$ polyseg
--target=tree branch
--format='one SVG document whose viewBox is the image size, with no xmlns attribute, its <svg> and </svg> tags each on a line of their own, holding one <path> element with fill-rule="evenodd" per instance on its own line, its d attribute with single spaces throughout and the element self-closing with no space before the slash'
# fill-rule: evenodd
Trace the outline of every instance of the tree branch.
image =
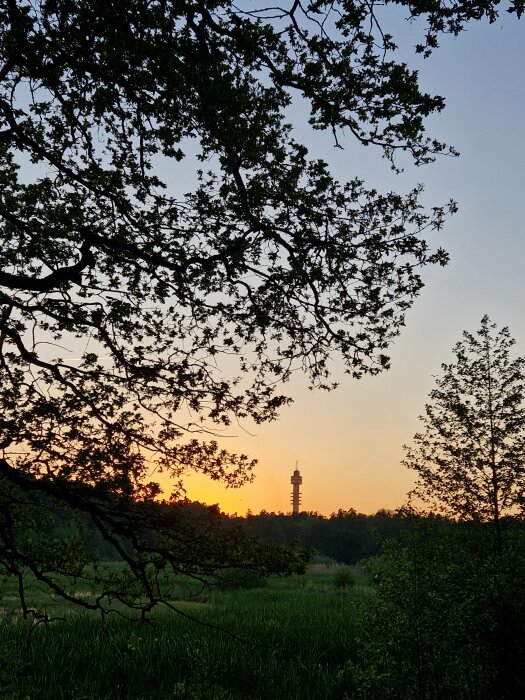
<svg viewBox="0 0 525 700">
<path fill-rule="evenodd" d="M 57 269 L 47 276 L 43 278 L 32 278 L 20 275 L 16 275 L 6 272 L 0 270 L 0 285 L 14 290 L 18 290 L 42 292 L 48 292 L 61 286 L 66 283 L 82 284 L 82 272 L 88 267 L 93 267 L 95 264 L 95 258 L 90 248 L 90 243 L 84 242 L 80 248 L 81 254 L 80 260 L 74 265 Z"/>
</svg>

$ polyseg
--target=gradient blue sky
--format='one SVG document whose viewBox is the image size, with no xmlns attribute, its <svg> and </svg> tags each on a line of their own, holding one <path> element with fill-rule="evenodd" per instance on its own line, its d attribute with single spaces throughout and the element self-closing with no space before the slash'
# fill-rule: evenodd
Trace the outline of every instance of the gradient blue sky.
<svg viewBox="0 0 525 700">
<path fill-rule="evenodd" d="M 443 232 L 431 235 L 431 243 L 445 247 L 452 257 L 448 267 L 425 270 L 426 285 L 406 320 L 406 326 L 392 349 L 392 370 L 377 377 L 356 381 L 340 374 L 341 386 L 333 393 L 310 392 L 299 375 L 288 387 L 295 403 L 282 411 L 279 422 L 263 426 L 240 428 L 224 443 L 230 450 L 246 452 L 259 460 L 255 482 L 238 490 L 227 490 L 198 476 L 187 480 L 189 497 L 220 505 L 225 511 L 289 510 L 290 477 L 297 459 L 303 478 L 303 508 L 327 514 L 340 508 L 355 508 L 363 513 L 401 506 L 414 478 L 401 464 L 403 443 L 410 443 L 439 366 L 451 358 L 451 349 L 464 329 L 476 330 L 485 312 L 499 325 L 508 325 L 517 342 L 517 352 L 525 355 L 525 226 L 525 22 L 506 15 L 493 25 L 472 25 L 457 39 L 445 38 L 433 56 L 425 61 L 404 50 L 402 55 L 421 71 L 422 84 L 428 91 L 446 96 L 446 109 L 428 122 L 428 133 L 455 146 L 461 152 L 460 158 L 440 158 L 435 164 L 421 168 L 407 167 L 403 175 L 395 176 L 378 153 L 347 139 L 344 152 L 333 148 L 331 136 L 311 132 L 302 124 L 301 105 L 294 106 L 293 114 L 299 123 L 298 134 L 310 148 L 313 155 L 325 158 L 341 180 L 360 176 L 376 188 L 406 191 L 419 182 L 425 183 L 425 202 L 432 206 L 455 198 L 460 212 L 449 220 Z M 397 22 L 403 47 L 411 47 L 421 38 L 418 26 Z"/>
</svg>

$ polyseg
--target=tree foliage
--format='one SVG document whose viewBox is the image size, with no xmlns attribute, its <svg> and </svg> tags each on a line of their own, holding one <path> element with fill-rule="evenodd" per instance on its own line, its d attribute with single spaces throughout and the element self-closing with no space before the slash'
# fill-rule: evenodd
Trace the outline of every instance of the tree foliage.
<svg viewBox="0 0 525 700">
<path fill-rule="evenodd" d="M 347 511 L 340 510 L 327 518 L 317 513 L 301 513 L 297 516 L 281 513 L 274 513 L 263 511 L 256 515 L 251 515 L 238 520 L 247 526 L 250 532 L 262 539 L 280 544 L 297 544 L 329 559 L 342 564 L 351 565 L 379 554 L 385 541 L 399 538 L 404 522 L 403 516 L 396 512 L 382 510 L 373 515 L 366 515 L 351 509 Z"/>
<path fill-rule="evenodd" d="M 369 562 L 369 572 L 374 591 L 359 606 L 357 629 L 358 649 L 357 658 L 348 661 L 341 674 L 341 693 L 346 692 L 351 698 L 386 699 L 453 698 L 457 700 L 509 700 L 521 697 L 525 688 L 525 675 L 521 660 L 525 652 L 525 558 L 523 522 L 509 522 L 506 552 L 501 556 L 495 555 L 489 526 L 471 522 L 460 523 L 438 518 L 421 519 L 408 512 L 402 540 L 389 542 L 384 553 Z"/>
<path fill-rule="evenodd" d="M 419 480 L 414 493 L 426 499 L 436 499 L 445 513 L 466 518 L 494 521 L 498 540 L 501 547 L 500 519 L 503 515 L 517 511 L 524 512 L 525 472 L 525 361 L 523 357 L 511 358 L 511 349 L 515 343 L 506 327 L 499 330 L 485 315 L 476 334 L 464 332 L 463 340 L 454 347 L 455 363 L 442 365 L 443 374 L 436 379 L 436 388 L 430 392 L 431 403 L 427 404 L 422 421 L 425 430 L 414 437 L 414 445 L 407 449 L 405 465 L 417 471 Z"/>
<path fill-rule="evenodd" d="M 330 387 L 327 359 L 338 352 L 355 378 L 388 367 L 386 351 L 421 285 L 420 268 L 447 261 L 445 251 L 431 249 L 421 234 L 440 227 L 450 206 L 423 211 L 417 188 L 405 195 L 376 192 L 358 179 L 337 183 L 325 162 L 311 158 L 287 122 L 286 111 L 295 95 L 304 100 L 312 128 L 332 131 L 336 145 L 345 130 L 363 144 L 379 147 L 395 167 L 397 153 L 406 152 L 420 165 L 449 149 L 425 134 L 424 119 L 444 107 L 444 99 L 421 91 L 417 73 L 396 58 L 394 37 L 384 31 L 373 3 L 291 2 L 283 7 L 220 1 L 126 0 L 122 2 L 74 2 L 70 0 L 7 0 L 0 6 L 0 467 L 3 502 L 3 562 L 18 574 L 20 559 L 10 522 L 13 488 L 27 494 L 39 490 L 91 515 L 107 534 L 115 527 L 114 508 L 133 508 L 159 495 L 151 470 L 168 471 L 178 484 L 187 469 L 197 469 L 234 487 L 248 480 L 253 463 L 245 456 L 227 453 L 201 435 L 238 419 L 269 420 L 287 400 L 278 388 L 294 369 L 304 369 L 314 385 Z M 401 3 L 406 13 L 427 22 L 418 51 L 429 54 L 442 32 L 459 33 L 467 20 L 497 17 L 498 3 Z M 154 556 L 137 542 L 141 558 Z M 137 573 L 137 561 L 130 555 L 129 566 Z M 509 7 L 521 15 L 520 0 Z"/>
</svg>

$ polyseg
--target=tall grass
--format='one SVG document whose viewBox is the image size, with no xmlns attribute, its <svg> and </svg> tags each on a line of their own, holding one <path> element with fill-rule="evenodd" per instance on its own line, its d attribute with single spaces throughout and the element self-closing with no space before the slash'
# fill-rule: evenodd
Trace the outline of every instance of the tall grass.
<svg viewBox="0 0 525 700">
<path fill-rule="evenodd" d="M 384 554 L 361 571 L 328 565 L 311 569 L 309 575 L 271 581 L 261 588 L 235 589 L 214 587 L 196 595 L 195 583 L 175 576 L 171 582 L 172 602 L 180 613 L 158 608 L 148 624 L 119 617 L 119 609 L 103 618 L 49 598 L 36 586 L 30 590 L 30 604 L 44 605 L 51 614 L 60 613 L 65 620 L 33 628 L 21 617 L 12 583 L 3 585 L 0 611 L 0 698 L 12 700 L 150 700 L 241 700 L 515 700 L 525 697 L 525 623 L 525 545 L 521 537 L 509 543 L 506 555 L 496 555 L 468 531 L 462 539 L 456 530 L 441 525 L 414 529 L 405 542 L 388 545 Z M 79 583 L 72 594 L 93 595 Z"/>
<path fill-rule="evenodd" d="M 200 598 L 200 602 L 182 600 L 174 603 L 184 613 L 194 616 L 198 623 L 169 611 L 159 610 L 147 625 L 113 616 L 102 619 L 95 615 L 68 610 L 64 621 L 35 628 L 28 639 L 28 621 L 4 618 L 0 631 L 5 649 L 18 649 L 18 656 L 9 663 L 21 681 L 11 685 L 12 698 L 38 698 L 42 700 L 117 698 L 191 698 L 207 700 L 227 700 L 239 698 L 297 700 L 335 697 L 337 672 L 354 653 L 353 608 L 360 591 L 338 592 L 331 584 L 331 574 L 275 581 L 266 588 L 234 591 L 216 591 Z M 5 682 L 7 657 L 4 653 L 3 669 Z"/>
</svg>

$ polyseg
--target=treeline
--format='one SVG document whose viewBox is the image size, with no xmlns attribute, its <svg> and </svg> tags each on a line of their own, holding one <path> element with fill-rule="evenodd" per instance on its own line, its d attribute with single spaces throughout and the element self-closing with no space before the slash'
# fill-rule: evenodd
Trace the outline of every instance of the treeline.
<svg viewBox="0 0 525 700">
<path fill-rule="evenodd" d="M 211 527 L 227 521 L 236 526 L 247 529 L 251 535 L 277 545 L 295 545 L 345 564 L 352 564 L 380 553 L 386 540 L 398 540 L 406 523 L 406 517 L 401 513 L 382 510 L 373 515 L 366 515 L 352 510 L 340 510 L 327 517 L 315 512 L 303 512 L 297 515 L 262 511 L 258 514 L 249 513 L 244 517 L 227 515 L 220 512 L 218 506 L 207 506 L 197 502 L 171 504 L 158 504 L 159 510 L 172 509 L 177 516 L 185 521 L 204 518 Z M 115 560 L 120 558 L 114 544 L 104 538 L 98 528 L 94 527 L 89 515 L 64 507 L 57 507 L 55 503 L 53 508 L 45 508 L 45 519 L 26 523 L 26 527 L 31 533 L 33 538 L 38 535 L 63 541 L 76 539 L 92 558 L 107 560 Z"/>
<path fill-rule="evenodd" d="M 426 522 L 438 528 L 450 528 L 460 536 L 460 531 L 479 526 L 457 523 L 437 515 L 415 516 L 403 511 L 380 510 L 372 515 L 358 513 L 354 509 L 340 510 L 327 517 L 316 512 L 302 512 L 296 515 L 263 511 L 257 514 L 249 513 L 245 516 L 230 516 L 221 512 L 218 506 L 209 506 L 196 502 L 181 502 L 172 504 L 150 504 L 165 520 L 167 511 L 171 512 L 175 528 L 191 529 L 198 523 L 207 530 L 231 529 L 246 530 L 250 536 L 275 545 L 293 545 L 308 550 L 311 556 L 324 556 L 340 563 L 352 565 L 380 554 L 384 551 L 385 544 L 402 540 L 413 527 L 415 522 Z M 89 515 L 66 507 L 58 507 L 54 503 L 52 507 L 44 508 L 45 518 L 25 521 L 26 535 L 37 542 L 42 539 L 64 541 L 75 540 L 91 559 L 108 560 L 119 560 L 120 556 L 113 543 L 104 538 L 99 529 L 94 526 Z M 504 530 L 510 527 L 523 531 L 524 523 L 506 517 L 502 522 Z M 493 528 L 490 522 L 481 526 L 489 538 Z M 120 544 L 125 551 L 129 548 L 129 543 L 121 539 Z M 155 539 L 155 533 L 150 531 L 149 537 Z"/>
<path fill-rule="evenodd" d="M 327 517 L 315 512 L 303 512 L 296 515 L 263 511 L 256 515 L 248 513 L 246 517 L 237 519 L 246 525 L 252 533 L 263 539 L 268 540 L 276 544 L 296 544 L 345 564 L 353 564 L 378 554 L 382 551 L 383 543 L 391 539 L 398 540 L 406 523 L 406 518 L 402 513 L 382 510 L 373 515 L 366 515 L 351 509 L 346 511 L 341 509 Z"/>
</svg>

